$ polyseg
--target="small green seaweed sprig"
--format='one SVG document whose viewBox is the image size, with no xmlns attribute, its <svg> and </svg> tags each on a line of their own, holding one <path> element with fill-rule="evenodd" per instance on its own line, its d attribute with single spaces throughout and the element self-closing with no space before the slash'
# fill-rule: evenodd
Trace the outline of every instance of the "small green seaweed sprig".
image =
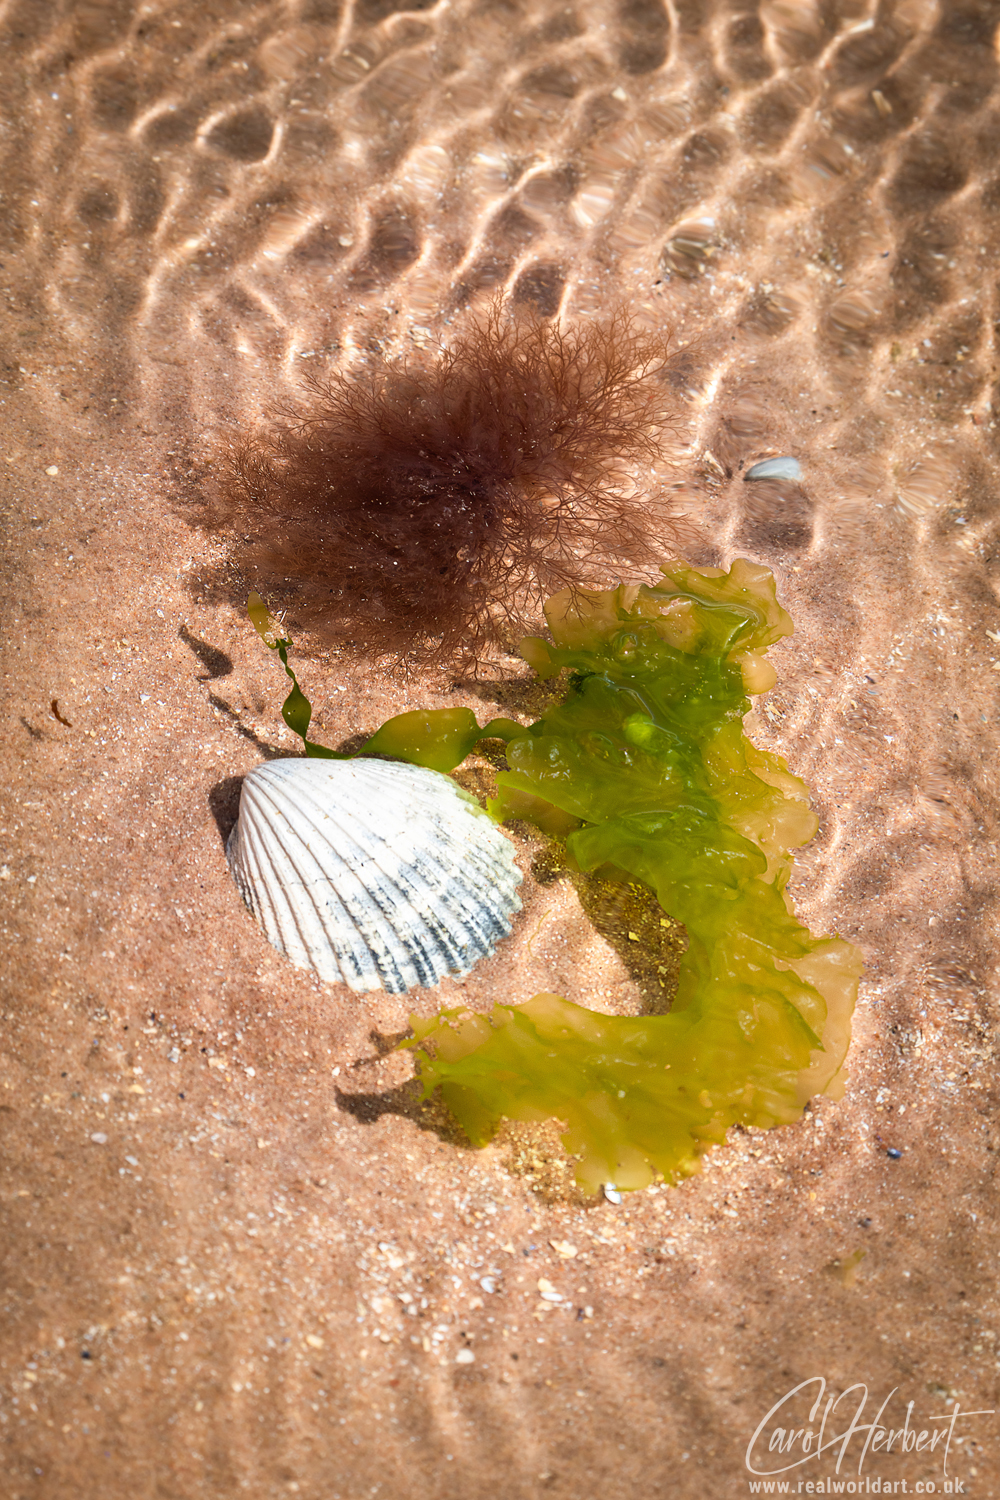
<svg viewBox="0 0 1000 1500">
<path fill-rule="evenodd" d="M 282 623 L 271 614 L 261 596 L 251 591 L 247 603 L 248 613 L 252 624 L 264 643 L 278 654 L 292 687 L 282 706 L 282 717 L 287 726 L 302 739 L 306 756 L 316 758 L 345 759 L 350 757 L 308 740 L 308 732 L 312 714 L 312 706 L 300 687 L 295 673 L 288 663 L 288 651 L 293 643 L 284 632 Z"/>
<path fill-rule="evenodd" d="M 360 756 L 373 755 L 402 760 L 444 772 L 454 769 L 483 738 L 511 739 L 524 732 L 523 727 L 511 719 L 496 718 L 481 729 L 469 708 L 455 708 L 428 712 L 416 711 L 392 718 L 354 752 L 338 752 L 310 740 L 308 734 L 312 713 L 311 703 L 302 691 L 287 657 L 292 641 L 284 632 L 282 623 L 273 616 L 259 594 L 251 592 L 247 604 L 248 614 L 255 629 L 269 649 L 276 651 L 293 686 L 282 706 L 282 717 L 287 726 L 300 737 L 307 757 L 345 760 Z"/>
</svg>

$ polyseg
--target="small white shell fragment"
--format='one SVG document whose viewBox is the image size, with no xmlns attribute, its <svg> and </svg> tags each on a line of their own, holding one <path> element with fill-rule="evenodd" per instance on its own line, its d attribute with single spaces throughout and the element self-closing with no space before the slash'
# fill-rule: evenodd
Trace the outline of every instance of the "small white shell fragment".
<svg viewBox="0 0 1000 1500">
<path fill-rule="evenodd" d="M 515 889 L 523 878 L 514 861 L 512 845 L 473 800 L 445 775 L 421 767 L 363 759 L 345 761 L 299 758 L 272 761 L 255 768 L 243 782 L 238 820 L 228 840 L 227 857 L 237 888 L 270 942 L 298 967 L 311 969 L 325 982 L 346 984 L 354 990 L 400 993 L 418 985 L 432 986 L 448 973 L 465 974 L 510 931 L 513 914 L 522 906 Z"/>
<path fill-rule="evenodd" d="M 745 481 L 772 479 L 784 479 L 798 483 L 802 477 L 802 469 L 798 460 L 790 456 L 779 456 L 759 462 L 748 469 L 744 476 Z"/>
<path fill-rule="evenodd" d="M 605 1183 L 602 1186 L 604 1196 L 607 1201 L 613 1204 L 622 1204 L 622 1196 L 613 1183 Z"/>
<path fill-rule="evenodd" d="M 470 1364 L 475 1362 L 475 1354 L 470 1348 L 463 1348 L 456 1353 L 455 1360 L 455 1364 Z"/>
</svg>

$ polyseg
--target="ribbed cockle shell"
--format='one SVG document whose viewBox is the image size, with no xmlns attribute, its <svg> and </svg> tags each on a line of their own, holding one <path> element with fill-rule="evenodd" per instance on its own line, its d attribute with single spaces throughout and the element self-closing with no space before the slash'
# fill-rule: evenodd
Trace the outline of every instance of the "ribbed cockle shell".
<svg viewBox="0 0 1000 1500">
<path fill-rule="evenodd" d="M 244 780 L 238 820 L 226 845 L 230 869 L 243 898 L 270 941 L 297 966 L 314 970 L 323 980 L 365 991 L 382 988 L 396 994 L 417 985 L 432 986 L 448 973 L 464 974 L 510 932 L 513 913 L 522 905 L 515 891 L 522 877 L 514 862 L 512 845 L 473 800 L 444 774 L 410 765 L 362 759 L 342 761 L 303 758 L 271 761 L 256 768 Z"/>
</svg>

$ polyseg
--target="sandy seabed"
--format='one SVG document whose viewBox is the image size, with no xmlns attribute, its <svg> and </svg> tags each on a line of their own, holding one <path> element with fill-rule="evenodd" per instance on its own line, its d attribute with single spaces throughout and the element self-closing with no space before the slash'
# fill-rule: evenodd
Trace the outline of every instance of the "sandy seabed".
<svg viewBox="0 0 1000 1500">
<path fill-rule="evenodd" d="M 807 1429 L 811 1399 L 842 1396 L 823 1441 L 857 1421 L 950 1435 L 950 1449 L 862 1432 L 789 1470 L 791 1494 L 830 1480 L 877 1492 L 1000 1495 L 996 1416 L 997 1396 L 997 742 L 1000 671 L 996 338 L 1000 112 L 996 0 L 606 0 L 461 0 L 403 12 L 390 1 L 7 0 L 1 11 L 2 507 L 8 536 L 3 594 L 2 973 L 3 1276 L 0 1381 L 1 1492 L 13 1500 L 255 1498 L 723 1500 L 751 1492 L 746 1448 L 770 1409 L 803 1380 L 817 1381 L 765 1423 L 751 1460 L 766 1471 L 804 1457 L 767 1448 L 775 1427 Z M 522 839 L 525 909 L 511 938 L 467 979 L 401 998 L 323 987 L 270 951 L 238 900 L 222 855 L 240 777 L 265 756 L 295 750 L 279 722 L 282 674 L 246 624 L 240 562 L 200 525 L 221 451 L 313 371 L 431 343 L 498 290 L 547 315 L 585 316 L 618 302 L 689 350 L 679 387 L 688 426 L 662 480 L 701 533 L 697 561 L 749 556 L 773 568 L 798 631 L 775 655 L 780 682 L 751 716 L 752 733 L 810 781 L 822 831 L 800 859 L 794 897 L 813 931 L 838 930 L 867 957 L 845 1099 L 817 1101 L 795 1127 L 736 1135 L 692 1181 L 599 1203 L 574 1200 L 549 1137 L 471 1151 L 413 1096 L 411 1055 L 389 1050 L 413 1011 L 526 999 L 540 989 L 620 1013 L 641 1001 L 617 950 L 595 932 L 566 880 L 535 878 L 537 848 Z M 412 706 L 517 707 L 526 673 L 490 687 L 429 673 L 403 680 L 348 649 L 311 654 L 302 642 L 319 737 L 335 745 Z M 774 453 L 800 458 L 802 486 L 745 484 L 741 470 Z M 295 626 L 280 580 L 253 579 Z"/>
</svg>

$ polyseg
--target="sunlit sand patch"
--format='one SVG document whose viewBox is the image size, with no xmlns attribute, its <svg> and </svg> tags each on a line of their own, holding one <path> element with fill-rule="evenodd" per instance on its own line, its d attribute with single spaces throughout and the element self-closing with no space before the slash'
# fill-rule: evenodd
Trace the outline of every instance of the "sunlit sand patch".
<svg viewBox="0 0 1000 1500">
<path fill-rule="evenodd" d="M 912 520 L 925 520 L 943 509 L 950 501 L 955 493 L 958 476 L 958 466 L 954 456 L 940 450 L 930 450 L 914 461 L 899 474 L 896 487 L 898 509 Z"/>
</svg>

